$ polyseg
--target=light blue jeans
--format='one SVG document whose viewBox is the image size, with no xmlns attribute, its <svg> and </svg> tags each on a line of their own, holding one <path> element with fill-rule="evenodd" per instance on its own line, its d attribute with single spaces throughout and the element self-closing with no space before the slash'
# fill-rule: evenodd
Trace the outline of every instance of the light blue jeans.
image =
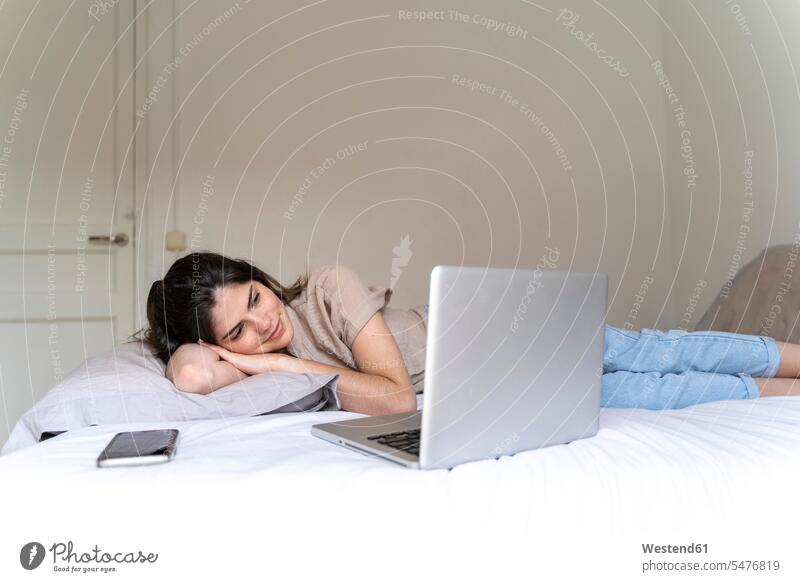
<svg viewBox="0 0 800 582">
<path fill-rule="evenodd" d="M 780 365 L 780 355 L 776 341 L 769 337 L 714 331 L 654 330 L 645 328 L 639 331 L 625 330 L 607 325 L 605 328 L 601 406 L 612 408 L 644 408 L 653 410 L 676 409 L 712 401 L 756 398 L 760 395 L 754 377 L 774 377 Z"/>
</svg>

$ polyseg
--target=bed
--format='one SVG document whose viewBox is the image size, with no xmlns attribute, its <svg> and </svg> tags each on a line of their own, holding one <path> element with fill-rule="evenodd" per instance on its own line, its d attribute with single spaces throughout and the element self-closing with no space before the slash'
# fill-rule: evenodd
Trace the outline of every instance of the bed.
<svg viewBox="0 0 800 582">
<path fill-rule="evenodd" d="M 76 545 L 153 549 L 162 553 L 157 579 L 185 579 L 187 572 L 212 578 L 251 579 L 256 571 L 283 579 L 407 579 L 424 571 L 424 578 L 521 580 L 542 579 L 639 579 L 644 561 L 666 556 L 643 556 L 642 543 L 708 543 L 710 552 L 692 559 L 782 560 L 779 572 L 736 572 L 736 579 L 800 580 L 800 563 L 793 563 L 800 525 L 800 396 L 712 402 L 678 410 L 602 409 L 597 436 L 564 444 L 459 466 L 451 470 L 414 471 L 313 438 L 310 425 L 360 416 L 328 406 L 295 413 L 287 403 L 336 385 L 331 378 L 313 378 L 269 402 L 259 401 L 261 390 L 209 404 L 199 396 L 180 394 L 163 377 L 163 368 L 152 357 L 120 379 L 119 357 L 87 370 L 87 378 L 72 378 L 80 388 L 91 378 L 95 385 L 113 386 L 106 397 L 117 398 L 125 417 L 99 417 L 74 412 L 68 432 L 37 444 L 34 440 L 48 414 L 21 419 L 0 459 L 6 527 L 0 529 L 2 547 L 15 549 L 32 540 L 74 540 Z M 175 459 L 161 466 L 96 469 L 97 455 L 113 435 L 120 431 L 169 427 L 181 430 Z M 176 401 L 182 416 L 147 421 L 149 405 L 132 406 L 123 397 L 135 385 L 163 411 Z M 141 580 L 149 570 L 130 567 L 116 572 L 115 579 Z M 16 579 L 20 567 L 0 559 L 0 579 Z M 238 400 L 255 409 L 231 407 Z M 258 414 L 277 408 L 281 413 Z"/>
<path fill-rule="evenodd" d="M 487 543 L 503 543 L 496 550 L 514 557 L 503 561 L 508 567 L 520 557 L 510 550 L 533 536 L 594 539 L 582 555 L 608 542 L 610 534 L 637 535 L 638 542 L 667 542 L 666 531 L 688 532 L 699 541 L 718 541 L 700 534 L 706 530 L 737 532 L 756 559 L 778 559 L 763 552 L 775 532 L 797 530 L 800 517 L 800 397 L 716 402 L 674 411 L 603 409 L 596 437 L 497 459 L 465 464 L 450 470 L 414 471 L 329 444 L 308 434 L 311 424 L 359 416 L 339 410 L 163 423 L 143 422 L 81 428 L 0 457 L 5 499 L 26 501 L 9 504 L 5 511 L 15 526 L 2 532 L 10 548 L 19 546 L 30 537 L 68 538 L 111 545 L 160 547 L 165 554 L 184 556 L 174 567 L 213 548 L 215 557 L 228 551 L 252 558 L 262 552 L 296 574 L 284 560 L 311 560 L 306 566 L 312 569 L 351 551 L 354 539 L 368 549 L 375 533 L 387 528 L 413 537 L 415 548 L 425 540 L 442 549 L 442 540 L 433 533 L 444 527 L 459 553 L 479 536 L 494 532 Z M 96 469 L 96 455 L 117 431 L 167 427 L 181 430 L 176 459 L 163 465 L 136 468 Z M 462 566 L 484 555 L 478 554 L 460 561 Z M 230 565 L 231 557 L 207 561 Z M 541 572 L 545 558 L 538 558 L 535 572 Z M 568 568 L 590 567 L 580 562 Z"/>
</svg>

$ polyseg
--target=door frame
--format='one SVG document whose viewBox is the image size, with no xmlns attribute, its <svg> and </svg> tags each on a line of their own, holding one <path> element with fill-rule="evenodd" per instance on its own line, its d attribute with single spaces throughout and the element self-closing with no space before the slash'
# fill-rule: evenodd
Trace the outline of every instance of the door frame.
<svg viewBox="0 0 800 582">
<path fill-rule="evenodd" d="M 145 103 L 165 64 L 170 63 L 176 54 L 178 1 L 134 0 L 132 8 L 135 12 L 135 42 L 134 101 L 133 122 L 136 129 L 134 137 L 134 178 L 135 222 L 133 238 L 136 242 L 135 265 L 134 329 L 147 328 L 146 301 L 152 282 L 161 278 L 175 257 L 175 253 L 166 250 L 164 242 L 166 231 L 176 229 L 175 202 L 172 194 L 176 172 L 179 141 L 179 119 L 176 120 L 179 72 L 172 74 L 168 82 L 159 87 L 157 103 L 140 117 L 137 108 Z M 157 160 L 150 157 L 161 148 Z M 165 139 L 164 132 L 168 127 L 170 132 Z"/>
</svg>

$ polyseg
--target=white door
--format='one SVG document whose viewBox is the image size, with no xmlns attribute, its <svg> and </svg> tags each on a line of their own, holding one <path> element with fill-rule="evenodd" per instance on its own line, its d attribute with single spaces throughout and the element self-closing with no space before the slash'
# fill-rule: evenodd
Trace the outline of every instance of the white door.
<svg viewBox="0 0 800 582">
<path fill-rule="evenodd" d="M 134 111 L 133 94 L 134 3 L 79 0 L 72 2 L 7 0 L 0 5 L 0 327 L 0 442 L 4 442 L 15 421 L 41 396 L 88 357 L 125 340 L 133 330 L 134 300 L 133 244 L 134 214 L 132 143 Z"/>
</svg>

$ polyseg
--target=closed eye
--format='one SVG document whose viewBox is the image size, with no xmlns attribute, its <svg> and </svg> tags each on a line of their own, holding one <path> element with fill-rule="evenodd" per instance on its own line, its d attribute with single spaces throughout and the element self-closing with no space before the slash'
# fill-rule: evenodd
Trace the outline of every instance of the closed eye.
<svg viewBox="0 0 800 582">
<path fill-rule="evenodd" d="M 260 292 L 257 292 L 252 298 L 251 303 L 251 307 L 257 305 L 260 299 Z M 234 340 L 238 339 L 242 334 L 242 330 L 244 329 L 244 325 L 241 325 L 237 330 L 237 332 L 230 339 Z"/>
<path fill-rule="evenodd" d="M 238 339 L 241 335 L 241 331 L 245 325 L 241 322 L 238 327 L 236 327 L 223 336 L 221 341 L 223 341 L 227 338 L 233 340 Z M 249 289 L 247 305 L 248 312 L 256 302 L 257 304 L 260 294 L 261 293 L 254 293 L 253 284 L 251 284 Z"/>
</svg>

